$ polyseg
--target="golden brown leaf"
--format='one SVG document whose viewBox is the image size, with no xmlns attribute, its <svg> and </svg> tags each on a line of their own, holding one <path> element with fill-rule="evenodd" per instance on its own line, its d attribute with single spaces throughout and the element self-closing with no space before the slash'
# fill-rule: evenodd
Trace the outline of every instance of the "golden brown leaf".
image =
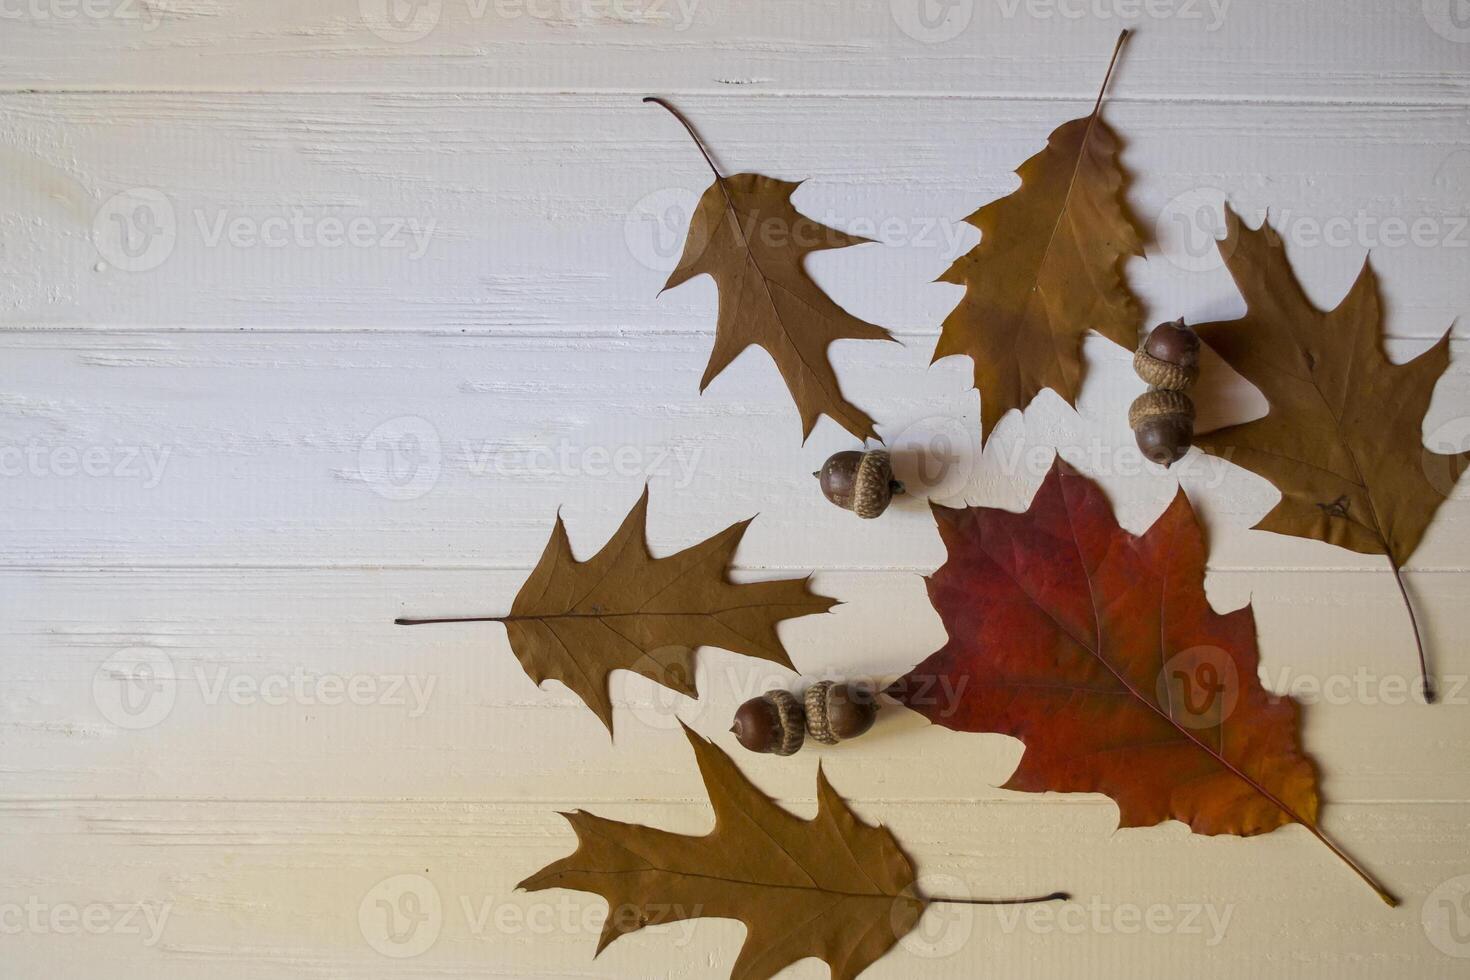
<svg viewBox="0 0 1470 980">
<path fill-rule="evenodd" d="M 833 980 L 851 980 L 879 958 L 915 926 L 927 903 L 916 894 L 914 869 L 889 830 L 865 824 L 855 816 L 818 768 L 818 815 L 806 821 L 781 808 L 745 778 L 726 753 L 685 727 L 715 812 L 715 828 L 705 836 L 687 836 L 599 817 L 580 811 L 564 814 L 579 838 L 576 851 L 520 883 L 527 890 L 566 888 L 598 894 L 608 902 L 609 911 L 596 952 L 620 936 L 651 925 L 703 917 L 732 918 L 745 923 L 747 936 L 731 975 L 734 980 L 764 980 L 804 957 L 818 957 L 831 966 Z"/>
<path fill-rule="evenodd" d="M 695 699 L 693 653 L 700 646 L 713 646 L 794 668 L 775 628 L 781 620 L 830 610 L 837 600 L 811 592 L 808 578 L 736 584 L 728 580 L 725 572 L 750 520 L 739 522 L 701 543 L 664 558 L 654 558 L 644 542 L 649 495 L 647 487 L 618 530 L 596 555 L 584 562 L 576 561 L 560 514 L 540 561 L 520 590 L 508 616 L 429 620 L 399 619 L 404 626 L 435 622 L 493 621 L 505 624 L 512 649 L 527 673 L 538 685 L 549 679 L 562 682 L 593 710 L 612 734 L 612 705 L 607 676 L 616 669 L 629 670 Z"/>
<path fill-rule="evenodd" d="M 1367 261 L 1344 299 L 1330 312 L 1319 311 L 1308 299 L 1291 269 L 1280 240 L 1267 224 L 1252 231 L 1227 207 L 1227 237 L 1218 247 L 1247 305 L 1244 318 L 1198 326 L 1200 338 L 1265 395 L 1271 407 L 1265 417 L 1198 436 L 1199 447 L 1260 474 L 1281 490 L 1282 500 L 1255 526 L 1260 529 L 1319 540 L 1362 553 L 1387 556 L 1396 576 L 1419 544 L 1436 511 L 1470 459 L 1470 453 L 1440 454 L 1422 446 L 1421 427 L 1436 383 L 1449 363 L 1449 333 L 1405 365 L 1392 365 L 1382 347 L 1382 318 L 1376 277 Z"/>
<path fill-rule="evenodd" d="M 752 174 L 719 177 L 704 193 L 693 216 L 681 260 L 664 287 L 668 290 L 704 273 L 715 279 L 719 292 L 715 345 L 700 385 L 701 392 L 747 347 L 758 344 L 772 356 L 801 415 L 804 440 L 810 433 L 823 413 L 861 439 L 877 438 L 871 417 L 845 399 L 827 356 L 827 347 L 839 339 L 893 340 L 889 332 L 852 316 L 830 299 L 805 272 L 804 259 L 811 252 L 866 243 L 869 239 L 848 235 L 798 213 L 789 199 L 800 184 Z"/>
<path fill-rule="evenodd" d="M 938 281 L 966 286 L 964 297 L 944 321 L 933 360 L 961 353 L 970 356 L 981 399 L 983 439 L 989 437 L 998 421 L 1011 409 L 1024 409 L 1041 390 L 1049 388 L 1074 405 L 1083 379 L 1082 342 L 1089 329 L 1131 350 L 1136 341 L 1142 315 L 1122 273 L 1128 255 L 1142 254 L 1142 240 L 1124 205 L 1125 175 L 1118 163 L 1120 139 L 1100 117 L 1101 95 L 1091 115 L 1065 123 L 1052 133 L 1044 150 L 1027 160 L 1017 171 L 1022 186 L 1011 195 L 986 205 L 965 220 L 981 231 L 981 242 L 951 265 Z"/>
</svg>

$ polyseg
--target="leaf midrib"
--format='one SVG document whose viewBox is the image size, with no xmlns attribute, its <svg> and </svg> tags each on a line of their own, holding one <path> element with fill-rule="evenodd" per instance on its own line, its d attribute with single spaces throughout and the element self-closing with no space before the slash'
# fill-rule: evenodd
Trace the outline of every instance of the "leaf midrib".
<svg viewBox="0 0 1470 980">
<path fill-rule="evenodd" d="M 864 893 L 825 888 L 815 885 L 796 885 L 758 881 L 666 868 L 650 864 L 647 868 L 613 870 L 574 868 L 560 868 L 556 874 L 572 873 L 596 876 L 639 875 L 653 873 L 665 874 L 673 876 L 715 881 L 728 884 L 759 888 L 804 891 L 825 895 L 839 896 L 845 899 L 851 898 L 873 900 L 887 900 L 911 898 L 914 902 L 923 902 L 915 896 L 878 892 Z"/>
<path fill-rule="evenodd" d="M 1083 641 L 1046 606 L 1030 593 L 1011 571 L 991 555 L 992 561 L 1030 602 L 1051 619 L 1064 634 L 1105 668 L 1130 695 L 1161 718 L 1189 743 L 1205 753 L 1223 768 L 1245 782 L 1250 788 L 1279 809 L 1294 822 L 1302 824 L 1320 837 L 1315 825 L 1303 818 L 1282 800 L 1240 769 L 1232 762 L 1197 739 L 1193 734 L 1141 693 L 1096 649 Z M 1093 580 L 1082 555 L 1071 507 L 1064 486 L 1061 490 L 1074 550 L 1087 582 L 1099 647 L 1101 646 L 1102 628 Z"/>
</svg>

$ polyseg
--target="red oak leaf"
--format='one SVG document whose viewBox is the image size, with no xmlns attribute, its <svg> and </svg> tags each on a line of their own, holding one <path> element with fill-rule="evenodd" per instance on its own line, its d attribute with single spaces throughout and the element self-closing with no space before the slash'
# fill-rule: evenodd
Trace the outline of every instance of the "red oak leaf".
<svg viewBox="0 0 1470 980">
<path fill-rule="evenodd" d="M 1177 818 L 1199 833 L 1250 836 L 1301 822 L 1392 904 L 1392 897 L 1317 828 L 1319 800 L 1315 767 L 1300 745 L 1297 702 L 1268 693 L 1259 682 L 1255 622 L 1249 606 L 1222 615 L 1214 611 L 1204 593 L 1205 541 L 1192 508 L 1182 491 L 1153 526 L 1136 538 L 1119 527 L 1099 486 L 1058 460 L 1024 514 L 990 508 L 934 509 L 949 560 L 928 581 L 928 593 L 950 636 L 947 644 L 890 687 L 889 694 L 938 724 L 960 731 L 1008 734 L 1025 742 L 1026 752 L 1005 788 L 1029 792 L 1100 792 L 1117 802 L 1123 827 L 1146 826 Z"/>
</svg>

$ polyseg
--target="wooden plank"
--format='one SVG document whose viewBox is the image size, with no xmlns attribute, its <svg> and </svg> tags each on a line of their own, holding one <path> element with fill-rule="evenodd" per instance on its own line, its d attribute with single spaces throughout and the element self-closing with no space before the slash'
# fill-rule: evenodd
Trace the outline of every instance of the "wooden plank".
<svg viewBox="0 0 1470 980">
<path fill-rule="evenodd" d="M 762 661 L 707 648 L 697 657 L 700 700 L 689 700 L 622 671 L 611 676 L 617 738 L 611 742 L 596 717 L 559 684 L 538 691 L 510 652 L 503 628 L 492 624 L 404 628 L 390 624 L 398 614 L 496 614 L 506 609 L 525 573 L 458 570 L 171 570 L 8 572 L 0 574 L 4 760 L 0 796 L 24 797 L 336 798 L 470 800 L 581 799 L 584 803 L 687 798 L 694 792 L 680 749 L 680 718 L 737 753 L 742 765 L 782 797 L 810 797 L 810 767 L 818 757 L 864 801 L 952 800 L 1017 801 L 1021 796 L 1000 789 L 1023 749 L 1014 739 L 947 732 L 894 705 L 884 710 L 874 733 L 831 749 L 810 745 L 794 760 L 748 754 L 726 732 L 739 703 L 775 686 L 796 689 L 819 678 L 889 679 L 909 668 L 945 641 L 918 574 L 819 572 L 813 587 L 845 601 L 830 614 L 788 621 L 780 632 L 802 676 Z M 1232 609 L 1255 597 L 1266 686 L 1308 699 L 1304 740 L 1324 771 L 1324 794 L 1332 801 L 1470 800 L 1470 764 L 1458 748 L 1470 734 L 1470 666 L 1454 639 L 1467 628 L 1464 573 L 1413 578 L 1446 704 L 1425 708 L 1412 693 L 1418 665 L 1398 595 L 1385 575 L 1216 572 L 1208 588 L 1217 609 Z M 1111 807 L 1096 797 L 1066 796 L 1059 801 Z"/>
<path fill-rule="evenodd" d="M 663 112 L 626 95 L 454 94 L 88 94 L 0 96 L 6 180 L 0 195 L 0 302 L 7 326 L 132 327 L 183 329 L 391 329 L 462 333 L 705 332 L 713 321 L 714 290 L 707 279 L 658 296 L 679 249 L 689 211 L 710 176 L 680 127 Z M 1138 176 L 1129 200 L 1157 245 L 1128 268 L 1151 322 L 1183 315 L 1195 321 L 1236 314 L 1240 302 L 1210 243 L 1225 195 L 1255 222 L 1270 208 L 1315 301 L 1334 306 L 1371 250 L 1396 337 L 1437 337 L 1469 309 L 1470 145 L 1459 106 L 1215 104 L 1176 102 L 1119 103 L 1108 117 L 1129 142 L 1123 161 Z M 931 281 L 977 237 L 963 216 L 1017 186 L 1013 171 L 1061 121 L 1086 113 L 1091 100 L 970 102 L 909 96 L 882 101 L 838 96 L 717 98 L 680 98 L 723 166 L 808 182 L 795 197 L 807 214 L 883 243 L 813 256 L 811 272 L 850 311 L 905 334 L 931 337 L 960 294 L 960 287 Z"/>
<path fill-rule="evenodd" d="M 37 908 L 44 926 L 7 937 L 7 967 L 17 975 L 76 975 L 104 957 L 116 978 L 303 976 L 359 978 L 416 977 L 712 976 L 729 970 L 745 935 L 735 921 L 705 920 L 652 928 L 621 939 L 592 959 L 606 904 L 585 892 L 515 892 L 516 881 L 574 848 L 573 834 L 553 811 L 583 804 L 572 799 L 529 804 L 432 804 L 419 802 L 45 801 L 0 804 L 0 859 L 32 869 L 21 889 L 7 889 L 0 902 Z M 904 844 L 931 894 L 998 896 L 1068 889 L 1072 905 L 1024 909 L 931 907 L 913 939 L 877 963 L 865 977 L 1077 976 L 1122 975 L 1140 961 L 1211 976 L 1261 975 L 1459 977 L 1464 961 L 1432 945 L 1425 922 L 1454 955 L 1461 951 L 1439 917 L 1470 842 L 1466 803 L 1342 806 L 1328 816 L 1329 828 L 1404 894 L 1404 907 L 1390 911 L 1302 829 L 1290 827 L 1257 839 L 1193 837 L 1180 825 L 1114 832 L 1111 810 L 1043 802 L 886 805 L 858 802 L 861 817 L 887 824 Z M 593 812 L 695 835 L 709 830 L 709 808 L 701 802 L 599 804 Z M 135 933 L 122 933 L 117 913 L 94 935 L 60 935 L 48 925 L 53 908 L 142 908 Z M 821 978 L 826 967 L 807 960 L 781 976 Z M 395 946 L 380 899 L 400 912 Z M 788 804 L 804 816 L 816 809 L 810 796 Z M 683 766 L 689 751 L 669 745 L 669 762 Z"/>
<path fill-rule="evenodd" d="M 1080 96 L 1095 91 L 1115 36 L 1124 25 L 1138 31 L 1117 87 L 1118 97 L 1447 101 L 1470 97 L 1463 44 L 1470 36 L 1448 2 L 1381 4 L 1267 4 L 1225 0 L 963 0 L 943 5 L 897 0 L 860 3 L 711 0 L 436 0 L 393 6 L 386 0 L 319 0 L 309 5 L 273 0 L 237 4 L 216 0 L 91 0 L 10 0 L 4 8 L 6 56 L 0 60 L 0 84 L 12 89 L 112 89 L 533 90 L 707 91 L 735 99 L 753 91 L 835 91 Z"/>
<path fill-rule="evenodd" d="M 1090 377 L 1077 414 L 1049 393 L 1003 422 L 977 463 L 978 406 L 963 357 L 930 366 L 928 344 L 846 343 L 833 348 L 842 384 L 877 420 L 913 490 L 883 519 L 863 524 L 824 501 L 811 475 L 831 452 L 852 447 L 851 437 L 825 419 L 805 446 L 785 387 L 764 354 L 750 350 L 701 397 L 695 389 L 709 350 L 705 337 L 474 338 L 401 334 L 179 334 L 92 331 L 0 335 L 5 388 L 0 443 L 9 506 L 0 515 L 7 545 L 0 566 L 187 565 L 528 567 L 540 554 L 559 506 L 583 554 L 606 540 L 647 481 L 653 491 L 652 541 L 660 548 L 680 548 L 758 512 L 737 559 L 747 568 L 932 570 L 943 558 L 924 496 L 1022 509 L 1053 462 L 1053 446 L 1104 484 L 1125 527 L 1143 529 L 1184 485 L 1209 523 L 1216 567 L 1295 567 L 1382 570 L 1383 561 L 1299 539 L 1246 531 L 1277 499 L 1269 483 L 1237 467 L 1199 455 L 1166 472 L 1142 461 L 1126 426 L 1126 406 L 1142 389 L 1127 351 L 1100 339 L 1088 344 Z M 1470 439 L 1470 360 L 1459 349 L 1424 429 L 1437 447 Z M 1462 487 L 1443 506 L 1411 568 L 1463 569 L 1468 490 Z M 1201 401 L 1208 413 L 1249 412 L 1248 389 L 1226 385 Z M 1395 344 L 1399 358 L 1423 344 Z"/>
</svg>

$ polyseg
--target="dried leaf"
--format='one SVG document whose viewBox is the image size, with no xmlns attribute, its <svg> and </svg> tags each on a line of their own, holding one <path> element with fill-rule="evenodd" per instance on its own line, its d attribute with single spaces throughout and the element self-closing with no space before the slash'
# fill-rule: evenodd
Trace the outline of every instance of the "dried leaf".
<svg viewBox="0 0 1470 980">
<path fill-rule="evenodd" d="M 584 562 L 576 561 L 560 514 L 541 559 L 518 594 L 507 617 L 397 621 L 405 626 L 437 622 L 489 621 L 505 623 L 512 650 L 528 674 L 538 685 L 549 679 L 562 682 L 593 710 L 612 734 L 612 705 L 607 678 L 613 670 L 629 670 L 695 699 L 693 655 L 698 646 L 713 646 L 794 668 L 775 628 L 781 620 L 830 610 L 837 600 L 811 592 L 808 578 L 736 584 L 725 573 L 750 520 L 739 522 L 701 543 L 664 558 L 654 558 L 644 542 L 649 495 L 646 489 L 619 529 L 596 555 Z"/>
<path fill-rule="evenodd" d="M 966 286 L 964 297 L 944 322 L 933 360 L 961 353 L 972 357 L 975 386 L 980 390 L 983 438 L 988 438 L 1001 418 L 1012 409 L 1024 409 L 1041 390 L 1050 388 L 1074 406 L 1083 380 L 1082 342 L 1089 329 L 1131 350 L 1141 324 L 1141 311 L 1122 273 L 1129 255 L 1142 254 L 1142 240 L 1124 205 L 1126 178 L 1119 165 L 1120 139 L 1100 117 L 1101 93 L 1091 115 L 1065 123 L 1051 134 L 1046 148 L 1022 164 L 1017 173 L 1022 183 L 1017 192 L 984 206 L 965 220 L 981 231 L 981 242 L 951 265 L 938 281 Z"/>
<path fill-rule="evenodd" d="M 781 808 L 745 778 L 726 753 L 685 726 L 715 812 L 715 827 L 707 836 L 687 836 L 601 818 L 580 810 L 564 815 L 578 835 L 578 849 L 520 884 L 530 891 L 559 887 L 594 893 L 608 901 L 609 911 L 597 949 L 598 954 L 616 938 L 647 926 L 701 917 L 734 918 L 746 924 L 747 937 L 730 976 L 736 980 L 764 980 L 805 957 L 817 957 L 830 965 L 834 980 L 856 977 L 911 930 L 928 904 L 916 894 L 914 869 L 888 829 L 866 825 L 855 816 L 818 768 L 818 814 L 805 821 Z"/>
<path fill-rule="evenodd" d="M 1283 496 L 1255 528 L 1323 541 L 1361 553 L 1387 556 L 1396 576 L 1418 546 L 1437 509 L 1470 461 L 1470 453 L 1440 454 L 1422 446 L 1421 428 L 1436 382 L 1449 364 L 1449 332 L 1425 352 L 1401 366 L 1389 363 L 1382 346 L 1382 318 L 1376 277 L 1366 260 L 1353 286 L 1334 311 L 1322 312 L 1309 301 L 1291 269 L 1279 237 L 1266 225 L 1251 231 L 1227 205 L 1227 239 L 1218 246 L 1248 308 L 1244 318 L 1198 326 L 1200 338 L 1265 395 L 1271 406 L 1267 416 L 1196 437 L 1196 445 L 1271 480 Z"/>
<path fill-rule="evenodd" d="M 1027 749 L 1005 788 L 1029 792 L 1101 792 L 1118 802 L 1121 827 L 1146 826 L 1177 818 L 1200 834 L 1256 835 L 1292 822 L 1304 824 L 1392 904 L 1390 895 L 1323 835 L 1317 825 L 1319 799 L 1314 765 L 1299 744 L 1298 705 L 1290 697 L 1267 694 L 1259 682 L 1254 618 L 1249 606 L 1221 615 L 1213 610 L 1204 594 L 1205 542 L 1192 508 L 1182 491 L 1150 530 L 1137 538 L 1119 527 L 1100 488 L 1058 460 L 1024 514 L 990 508 L 934 509 L 949 560 L 928 581 L 929 594 L 947 629 L 949 642 L 889 688 L 889 694 L 942 726 L 961 731 L 1008 734 L 1023 741 Z"/>
<path fill-rule="evenodd" d="M 888 331 L 852 316 L 831 300 L 805 271 L 805 257 L 812 252 L 867 243 L 872 240 L 849 235 L 800 214 L 790 201 L 799 184 L 749 173 L 722 176 L 685 118 L 661 99 L 646 99 L 667 108 L 686 128 L 715 174 L 715 182 L 705 191 L 693 216 L 681 259 L 665 285 L 666 291 L 705 273 L 715 280 L 719 293 L 715 346 L 699 387 L 701 392 L 747 347 L 758 344 L 772 356 L 801 415 L 804 441 L 823 413 L 860 439 L 878 439 L 871 416 L 844 398 L 826 351 L 834 341 L 845 339 L 894 340 Z"/>
</svg>

